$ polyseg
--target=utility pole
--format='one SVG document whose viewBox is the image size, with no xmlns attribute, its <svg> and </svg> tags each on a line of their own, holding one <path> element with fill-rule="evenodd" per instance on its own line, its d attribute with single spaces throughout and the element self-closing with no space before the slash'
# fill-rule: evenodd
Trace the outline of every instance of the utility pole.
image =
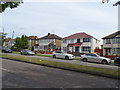
<svg viewBox="0 0 120 90">
<path fill-rule="evenodd" d="M 14 37 L 14 32 L 13 30 L 11 41 L 11 48 L 13 43 L 12 41 Z"/>
</svg>

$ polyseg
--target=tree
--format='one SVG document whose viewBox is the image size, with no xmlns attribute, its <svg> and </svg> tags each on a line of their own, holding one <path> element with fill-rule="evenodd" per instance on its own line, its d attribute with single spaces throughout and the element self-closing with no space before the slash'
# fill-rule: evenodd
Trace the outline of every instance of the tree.
<svg viewBox="0 0 120 90">
<path fill-rule="evenodd" d="M 7 33 L 0 32 L 0 45 L 1 47 L 6 39 L 6 37 Z"/>
<path fill-rule="evenodd" d="M 27 49 L 28 47 L 28 37 L 25 35 L 20 36 L 22 37 L 18 37 L 16 38 L 14 47 L 16 47 L 18 49 Z"/>
<path fill-rule="evenodd" d="M 8 9 L 8 7 L 12 9 L 15 8 L 21 4 L 19 3 L 23 3 L 23 1 L 21 0 L 10 0 L 12 1 L 6 0 L 0 0 L 0 13 L 4 12 L 7 7 Z"/>
</svg>

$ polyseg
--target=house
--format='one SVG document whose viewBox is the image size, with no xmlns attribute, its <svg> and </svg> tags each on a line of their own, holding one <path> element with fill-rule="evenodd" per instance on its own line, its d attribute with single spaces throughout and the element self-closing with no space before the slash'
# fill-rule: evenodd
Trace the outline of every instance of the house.
<svg viewBox="0 0 120 90">
<path fill-rule="evenodd" d="M 48 33 L 47 35 L 38 39 L 38 43 L 35 47 L 35 50 L 39 50 L 48 51 L 49 50 L 50 51 L 54 51 L 56 49 L 60 49 L 61 47 L 61 40 L 62 38 L 54 34 Z"/>
<path fill-rule="evenodd" d="M 73 52 L 78 53 L 85 53 L 94 52 L 94 49 L 99 48 L 99 43 L 100 41 L 92 36 L 88 34 L 87 34 L 84 32 L 80 33 L 73 34 L 69 36 L 63 38 L 62 41 L 62 51 L 66 52 L 75 53 Z"/>
<path fill-rule="evenodd" d="M 118 31 L 102 38 L 103 40 L 103 55 L 120 55 L 120 31 Z"/>
<path fill-rule="evenodd" d="M 34 47 L 37 43 L 38 45 L 38 37 L 36 36 L 28 36 L 28 45 L 31 50 L 34 50 Z"/>
<path fill-rule="evenodd" d="M 15 39 L 7 38 L 6 38 L 3 44 L 3 46 L 4 46 L 8 48 L 12 48 L 10 47 L 14 46 L 15 42 Z"/>
</svg>

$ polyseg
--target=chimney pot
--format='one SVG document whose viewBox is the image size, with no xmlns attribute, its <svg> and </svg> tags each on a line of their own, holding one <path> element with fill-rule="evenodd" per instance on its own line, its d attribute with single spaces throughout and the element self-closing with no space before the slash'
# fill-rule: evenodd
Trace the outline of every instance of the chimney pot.
<svg viewBox="0 0 120 90">
<path fill-rule="evenodd" d="M 50 35 L 50 33 L 47 34 Z"/>
</svg>

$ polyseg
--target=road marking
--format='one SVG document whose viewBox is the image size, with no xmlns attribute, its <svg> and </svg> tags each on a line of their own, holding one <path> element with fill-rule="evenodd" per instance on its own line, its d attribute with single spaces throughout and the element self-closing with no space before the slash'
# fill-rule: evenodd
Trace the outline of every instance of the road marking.
<svg viewBox="0 0 120 90">
<path fill-rule="evenodd" d="M 9 70 L 2 68 L 0 68 L 0 69 L 4 71 L 11 72 Z"/>
</svg>

